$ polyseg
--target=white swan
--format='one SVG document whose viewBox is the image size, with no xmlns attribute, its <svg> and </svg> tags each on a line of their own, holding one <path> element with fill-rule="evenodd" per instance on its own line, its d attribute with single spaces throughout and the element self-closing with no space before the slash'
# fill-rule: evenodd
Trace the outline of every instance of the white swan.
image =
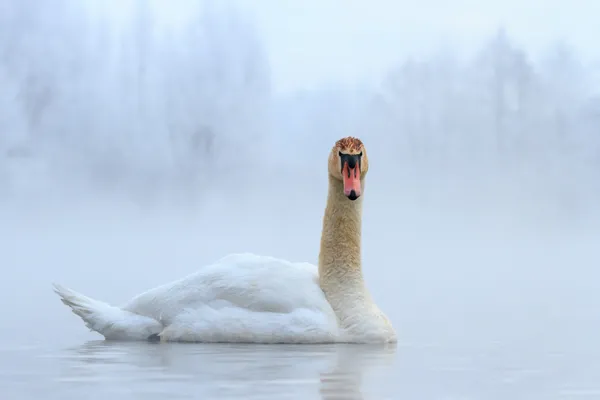
<svg viewBox="0 0 600 400">
<path fill-rule="evenodd" d="M 63 302 L 77 315 L 82 318 L 88 328 L 101 334 L 108 340 L 149 340 L 195 342 L 306 343 L 329 343 L 338 342 L 361 343 L 396 342 L 396 334 L 388 319 L 374 303 L 365 285 L 361 268 L 361 236 L 362 192 L 368 167 L 367 155 L 362 142 L 352 136 L 338 140 L 328 156 L 329 187 L 323 225 L 318 267 L 307 263 L 295 263 L 269 257 L 246 254 L 230 255 L 184 278 L 150 290 L 137 296 L 121 307 L 112 306 L 55 284 L 55 290 Z"/>
</svg>

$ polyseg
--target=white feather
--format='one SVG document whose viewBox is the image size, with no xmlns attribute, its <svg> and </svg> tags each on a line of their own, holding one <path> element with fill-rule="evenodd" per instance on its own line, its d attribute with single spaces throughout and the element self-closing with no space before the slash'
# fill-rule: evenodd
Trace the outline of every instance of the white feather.
<svg viewBox="0 0 600 400">
<path fill-rule="evenodd" d="M 199 271 L 182 279 L 163 285 L 140 294 L 121 307 L 114 307 L 57 285 L 56 291 L 75 314 L 82 318 L 88 327 L 109 339 L 118 340 L 144 340 L 157 333 L 162 341 L 213 342 L 292 343 L 323 343 L 339 341 L 340 337 L 336 316 L 319 286 L 316 266 L 306 263 L 295 263 L 271 257 L 248 254 L 233 254 L 203 268 Z"/>
</svg>

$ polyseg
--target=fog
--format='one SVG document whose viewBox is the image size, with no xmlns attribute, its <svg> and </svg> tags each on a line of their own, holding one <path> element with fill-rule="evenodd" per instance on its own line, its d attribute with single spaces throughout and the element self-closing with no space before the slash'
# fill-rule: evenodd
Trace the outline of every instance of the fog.
<svg viewBox="0 0 600 400">
<path fill-rule="evenodd" d="M 438 43 L 411 35 L 409 47 L 385 42 L 386 33 L 368 36 L 387 65 L 361 71 L 328 47 L 310 53 L 318 44 L 318 34 L 309 34 L 305 44 L 276 44 L 277 29 L 266 25 L 265 18 L 277 19 L 246 2 L 180 1 L 166 8 L 161 1 L 4 1 L 0 5 L 0 260 L 3 272 L 0 301 L 9 307 L 0 336 L 17 343 L 77 343 L 97 337 L 63 306 L 50 288 L 53 281 L 116 305 L 145 289 L 182 277 L 231 252 L 250 252 L 316 263 L 327 187 L 326 159 L 333 143 L 342 136 L 360 136 L 367 148 L 370 164 L 364 199 L 363 262 L 368 287 L 398 329 L 400 341 L 406 344 L 469 346 L 493 342 L 535 351 L 521 344 L 532 340 L 540 347 L 583 353 L 597 329 L 599 238 L 600 84 L 593 56 L 578 54 L 578 43 L 549 39 L 539 48 L 530 48 L 504 24 L 489 25 L 470 46 L 447 44 L 440 30 Z M 277 50 L 294 46 L 306 55 L 285 63 Z M 318 55 L 330 76 L 313 78 L 320 65 L 312 54 Z"/>
</svg>

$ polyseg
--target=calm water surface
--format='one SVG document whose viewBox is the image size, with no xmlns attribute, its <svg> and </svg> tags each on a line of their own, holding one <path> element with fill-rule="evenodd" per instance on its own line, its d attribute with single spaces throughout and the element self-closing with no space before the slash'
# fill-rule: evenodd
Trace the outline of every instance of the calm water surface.
<svg viewBox="0 0 600 400">
<path fill-rule="evenodd" d="M 249 345 L 112 343 L 99 340 L 51 349 L 33 346 L 16 346 L 3 348 L 0 353 L 0 385 L 5 399 L 107 399 L 178 399 L 207 398 L 252 399 L 559 399 L 600 398 L 600 353 L 580 344 L 571 343 L 567 352 L 556 347 L 552 349 L 543 341 L 515 344 L 493 343 L 470 345 L 466 341 L 449 345 L 401 344 L 394 346 L 319 345 L 315 346 L 283 345 L 279 346 Z"/>
<path fill-rule="evenodd" d="M 406 227 L 408 217 L 395 213 L 373 213 L 365 233 L 365 273 L 371 292 L 398 330 L 400 342 L 394 347 L 343 345 L 297 346 L 118 343 L 105 342 L 85 328 L 52 291 L 51 282 L 58 282 L 92 297 L 118 305 L 139 292 L 186 275 L 231 251 L 249 251 L 292 259 L 315 261 L 321 209 L 318 203 L 309 224 L 299 213 L 281 221 L 257 215 L 255 223 L 240 224 L 230 221 L 209 223 L 208 217 L 190 222 L 132 220 L 131 216 L 84 214 L 55 221 L 34 215 L 3 215 L 0 227 L 0 263 L 3 267 L 0 283 L 0 302 L 4 307 L 0 336 L 0 400 L 34 399 L 284 399 L 500 399 L 600 399 L 600 313 L 598 236 L 565 234 L 551 236 L 539 228 L 529 234 L 513 229 L 505 233 L 432 221 L 427 227 L 421 219 Z M 391 249 L 403 249 L 390 264 Z M 404 227 L 396 233 L 388 227 Z"/>
</svg>

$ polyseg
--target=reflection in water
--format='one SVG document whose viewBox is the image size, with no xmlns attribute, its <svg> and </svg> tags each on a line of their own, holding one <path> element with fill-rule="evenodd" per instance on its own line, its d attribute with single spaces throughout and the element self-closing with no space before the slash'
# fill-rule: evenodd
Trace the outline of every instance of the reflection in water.
<svg viewBox="0 0 600 400">
<path fill-rule="evenodd" d="M 97 395 L 122 395 L 143 394 L 146 399 L 170 397 L 183 398 L 202 396 L 225 398 L 275 398 L 306 399 L 315 398 L 330 399 L 370 399 L 369 390 L 365 389 L 367 377 L 378 378 L 384 377 L 393 364 L 396 346 L 320 345 L 290 345 L 184 344 L 117 343 L 101 341 L 94 341 L 69 350 L 65 356 L 66 361 L 58 379 L 65 384 L 85 386 L 88 391 L 91 385 L 97 385 L 93 392 Z"/>
<path fill-rule="evenodd" d="M 364 377 L 370 372 L 376 372 L 381 378 L 383 368 L 391 369 L 394 359 L 396 344 L 388 344 L 386 345 L 373 345 L 366 346 L 344 345 L 336 348 L 336 363 L 333 369 L 328 372 L 321 373 L 321 379 L 320 392 L 323 400 L 339 399 L 340 400 L 369 399 L 370 397 L 362 391 Z"/>
<path fill-rule="evenodd" d="M 327 346 L 209 345 L 90 342 L 75 348 L 51 351 L 45 346 L 25 346 L 11 345 L 0 348 L 0 386 L 3 399 L 30 399 L 61 400 L 68 398 L 79 398 L 104 400 L 108 397 L 119 399 L 211 399 L 215 398 L 244 399 L 355 399 L 416 398 L 420 399 L 479 398 L 498 400 L 533 400 L 600 399 L 598 376 L 600 369 L 600 351 L 597 345 L 597 329 L 590 329 L 587 338 L 578 333 L 577 340 L 564 337 L 560 342 L 541 337 L 495 341 L 470 339 L 436 344 L 404 343 L 398 352 L 392 347 L 344 345 Z M 402 362 L 395 362 L 397 354 L 401 352 Z"/>
</svg>

